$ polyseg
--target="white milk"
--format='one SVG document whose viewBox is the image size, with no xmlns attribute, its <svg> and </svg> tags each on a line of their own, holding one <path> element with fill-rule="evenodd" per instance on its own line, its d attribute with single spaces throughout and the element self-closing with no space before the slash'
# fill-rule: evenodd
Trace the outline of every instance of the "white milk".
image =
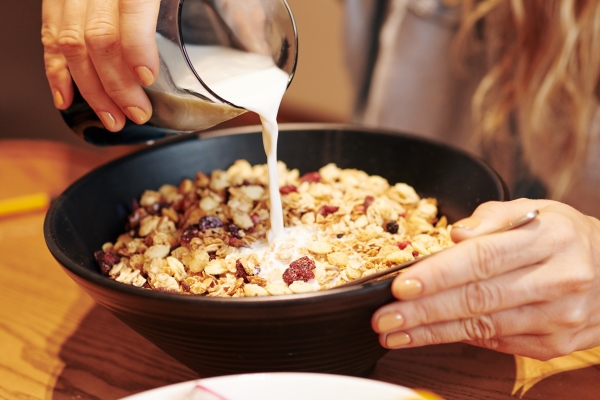
<svg viewBox="0 0 600 400">
<path fill-rule="evenodd" d="M 223 47 L 190 45 L 186 49 L 191 62 L 198 74 L 208 87 L 217 95 L 235 105 L 256 113 L 260 116 L 263 129 L 263 142 L 266 154 L 269 174 L 270 212 L 271 231 L 269 233 L 269 241 L 280 240 L 284 236 L 283 213 L 278 181 L 277 160 L 277 150 L 278 128 L 276 119 L 279 107 L 289 81 L 289 75 L 277 67 L 270 56 L 245 52 Z M 174 82 L 179 87 L 195 91 L 210 98 L 214 97 L 181 64 L 170 60 L 181 60 L 181 56 L 176 54 L 165 57 L 165 45 L 175 52 L 179 49 L 175 46 L 170 46 L 162 36 L 157 36 L 157 40 Z"/>
</svg>

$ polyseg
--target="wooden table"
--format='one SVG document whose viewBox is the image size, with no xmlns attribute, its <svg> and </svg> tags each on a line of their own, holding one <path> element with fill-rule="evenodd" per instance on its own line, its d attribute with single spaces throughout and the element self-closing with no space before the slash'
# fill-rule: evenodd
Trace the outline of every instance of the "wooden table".
<svg viewBox="0 0 600 400">
<path fill-rule="evenodd" d="M 97 305 L 66 276 L 47 250 L 42 233 L 44 214 L 43 210 L 0 218 L 0 399 L 114 399 L 169 384 L 199 378 L 196 374 L 172 359 Z M 507 399 L 521 397 L 525 399 L 599 399 L 600 366 L 594 365 L 600 355 L 587 352 L 549 364 L 536 362 L 461 344 L 453 344 L 391 352 L 379 362 L 371 378 L 417 388 L 427 388 L 449 399 Z M 43 191 L 55 196 L 82 174 L 123 152 L 112 149 L 94 151 L 60 144 L 37 141 L 0 141 L 0 199 Z M 519 387 L 532 385 L 537 370 L 544 378 L 524 393 Z M 558 367 L 569 371 L 554 374 Z M 592 366 L 574 369 L 584 363 Z M 523 380 L 515 385 L 518 375 Z"/>
</svg>

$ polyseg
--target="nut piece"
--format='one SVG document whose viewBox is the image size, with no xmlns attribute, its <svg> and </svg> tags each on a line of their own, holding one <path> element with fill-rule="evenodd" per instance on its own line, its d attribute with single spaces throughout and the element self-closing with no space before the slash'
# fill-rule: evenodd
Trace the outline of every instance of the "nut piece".
<svg viewBox="0 0 600 400">
<path fill-rule="evenodd" d="M 244 293 L 246 297 L 268 296 L 269 292 L 262 287 L 258 285 L 254 284 L 246 284 L 244 287 Z"/>
<path fill-rule="evenodd" d="M 322 255 L 330 253 L 333 251 L 332 247 L 329 243 L 321 241 L 317 241 L 310 243 L 307 247 L 307 249 L 311 252 L 315 254 L 322 254 Z"/>
<path fill-rule="evenodd" d="M 302 281 L 296 281 L 289 285 L 289 289 L 294 293 L 308 293 L 313 292 L 315 291 L 314 287 L 310 284 Z"/>
<path fill-rule="evenodd" d="M 413 255 L 409 252 L 405 250 L 399 250 L 387 255 L 385 258 L 388 261 L 395 263 L 401 263 L 412 260 L 414 258 Z"/>
<path fill-rule="evenodd" d="M 341 267 L 345 267 L 348 262 L 348 256 L 346 253 L 342 252 L 332 252 L 334 253 L 329 253 L 327 256 L 327 260 L 328 260 L 330 264 L 335 265 Z"/>
</svg>

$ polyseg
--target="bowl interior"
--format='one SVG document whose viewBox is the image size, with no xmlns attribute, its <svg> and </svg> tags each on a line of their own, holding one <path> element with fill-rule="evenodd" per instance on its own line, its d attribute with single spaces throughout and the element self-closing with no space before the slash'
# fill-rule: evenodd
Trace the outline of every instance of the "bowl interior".
<svg viewBox="0 0 600 400">
<path fill-rule="evenodd" d="M 208 135 L 191 135 L 153 146 L 100 167 L 82 178 L 66 190 L 55 202 L 48 213 L 45 226 L 45 237 L 51 252 L 63 266 L 78 274 L 85 270 L 98 273 L 99 269 L 92 256 L 106 241 L 113 241 L 122 231 L 133 202 L 147 189 L 156 189 L 166 183 L 177 185 L 184 178 L 194 176 L 197 171 L 208 173 L 216 169 L 226 169 L 237 159 L 247 159 L 251 164 L 266 163 L 261 135 L 256 126 L 245 130 L 241 129 L 212 133 Z M 467 216 L 480 204 L 489 200 L 508 200 L 507 189 L 498 175 L 484 163 L 468 154 L 440 144 L 410 136 L 372 130 L 324 125 L 306 127 L 301 125 L 281 129 L 278 146 L 278 158 L 286 163 L 289 168 L 297 168 L 303 173 L 314 171 L 329 163 L 335 163 L 342 168 L 355 168 L 384 177 L 391 183 L 404 182 L 414 187 L 420 196 L 438 198 L 440 213 L 446 215 L 451 222 Z"/>
</svg>

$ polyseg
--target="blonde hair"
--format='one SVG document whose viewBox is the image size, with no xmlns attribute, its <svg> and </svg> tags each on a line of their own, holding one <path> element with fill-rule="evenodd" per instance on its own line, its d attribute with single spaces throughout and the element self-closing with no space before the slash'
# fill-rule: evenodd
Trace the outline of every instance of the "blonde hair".
<svg viewBox="0 0 600 400">
<path fill-rule="evenodd" d="M 461 25 L 455 43 L 455 56 L 461 60 L 481 62 L 482 54 L 487 66 L 486 72 L 479 84 L 471 103 L 477 136 L 485 154 L 489 155 L 493 164 L 501 159 L 494 151 L 502 142 L 520 146 L 525 160 L 533 174 L 542 178 L 550 189 L 551 197 L 558 198 L 565 194 L 571 179 L 582 169 L 590 133 L 590 122 L 598 104 L 595 92 L 600 74 L 600 0 L 463 0 Z"/>
</svg>

